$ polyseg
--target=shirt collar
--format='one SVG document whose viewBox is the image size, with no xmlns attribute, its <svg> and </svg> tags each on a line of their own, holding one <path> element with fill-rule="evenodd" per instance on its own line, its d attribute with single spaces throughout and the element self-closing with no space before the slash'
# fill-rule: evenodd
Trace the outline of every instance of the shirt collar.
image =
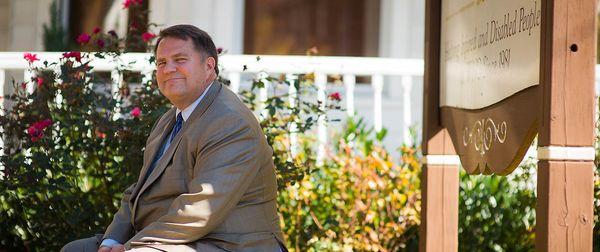
<svg viewBox="0 0 600 252">
<path fill-rule="evenodd" d="M 198 98 L 191 104 L 184 109 L 183 110 L 183 111 L 179 109 L 176 109 L 176 113 L 175 116 L 176 118 L 179 113 L 182 113 L 182 115 L 184 122 L 188 119 L 194 110 L 206 94 L 214 82 L 214 80 L 204 91 L 199 98 Z"/>
</svg>

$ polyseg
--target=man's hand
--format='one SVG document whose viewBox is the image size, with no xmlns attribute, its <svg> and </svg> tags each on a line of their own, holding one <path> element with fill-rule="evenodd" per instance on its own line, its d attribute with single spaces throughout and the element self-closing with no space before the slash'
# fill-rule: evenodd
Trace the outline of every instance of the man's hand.
<svg viewBox="0 0 600 252">
<path fill-rule="evenodd" d="M 104 246 L 99 248 L 98 252 L 124 252 L 125 250 L 125 249 L 124 245 L 120 244 L 116 244 L 111 247 Z"/>
</svg>

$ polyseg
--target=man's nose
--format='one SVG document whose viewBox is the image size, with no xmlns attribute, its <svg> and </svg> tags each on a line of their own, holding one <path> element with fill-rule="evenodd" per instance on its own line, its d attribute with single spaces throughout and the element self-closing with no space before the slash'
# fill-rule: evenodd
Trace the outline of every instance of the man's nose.
<svg viewBox="0 0 600 252">
<path fill-rule="evenodd" d="M 176 71 L 176 67 L 174 63 L 170 62 L 166 62 L 163 70 L 165 73 L 169 73 L 174 72 Z"/>
</svg>

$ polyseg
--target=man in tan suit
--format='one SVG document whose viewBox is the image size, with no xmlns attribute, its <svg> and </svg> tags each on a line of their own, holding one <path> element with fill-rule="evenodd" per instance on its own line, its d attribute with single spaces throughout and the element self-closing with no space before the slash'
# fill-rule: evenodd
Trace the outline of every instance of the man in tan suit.
<svg viewBox="0 0 600 252">
<path fill-rule="evenodd" d="M 157 80 L 160 91 L 174 106 L 156 122 L 146 142 L 143 166 L 137 183 L 126 189 L 119 209 L 104 235 L 74 241 L 64 246 L 63 251 L 121 251 L 125 250 L 172 251 L 285 251 L 276 208 L 277 187 L 271 149 L 254 115 L 239 99 L 236 94 L 215 80 L 218 74 L 216 48 L 209 35 L 196 27 L 189 25 L 175 25 L 160 32 L 156 50 Z"/>
</svg>

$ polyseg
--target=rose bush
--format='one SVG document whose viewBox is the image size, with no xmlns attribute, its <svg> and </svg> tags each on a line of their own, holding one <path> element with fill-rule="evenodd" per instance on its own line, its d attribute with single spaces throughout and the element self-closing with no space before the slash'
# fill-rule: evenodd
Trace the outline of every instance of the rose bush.
<svg viewBox="0 0 600 252">
<path fill-rule="evenodd" d="M 2 98 L 9 104 L 0 118 L 1 137 L 4 141 L 3 154 L 0 158 L 0 249 L 37 251 L 56 250 L 69 241 L 103 232 L 117 210 L 123 190 L 137 179 L 142 161 L 142 151 L 151 126 L 170 106 L 167 100 L 159 93 L 155 80 L 143 80 L 140 74 L 130 72 L 119 57 L 126 50 L 129 40 L 119 39 L 113 31 L 103 32 L 96 27 L 90 34 L 84 33 L 75 39 L 81 46 L 96 52 L 66 51 L 57 62 L 49 62 L 32 53 L 25 53 L 22 58 L 29 63 L 34 77 L 21 83 L 13 82 L 15 92 Z M 316 90 L 311 77 L 304 75 L 298 76 L 292 81 L 261 74 L 241 97 L 250 108 L 257 109 L 256 90 L 268 84 L 274 90 L 294 86 L 299 94 L 294 100 L 296 105 L 291 107 L 286 93 L 275 92 L 260 104 L 268 112 L 260 119 L 266 135 L 275 152 L 274 159 L 277 166 L 279 183 L 282 188 L 299 180 L 314 166 L 314 150 L 308 148 L 300 155 L 292 157 L 285 140 L 292 123 L 300 137 L 309 132 L 319 118 L 323 118 L 326 109 L 339 107 L 336 100 L 327 100 L 325 105 L 313 100 Z M 98 58 L 113 60 L 116 71 L 124 78 L 113 87 L 111 78 L 104 73 L 94 71 L 92 62 Z M 156 36 L 146 31 L 138 38 L 149 44 Z M 128 8 L 138 6 L 140 1 L 130 1 Z"/>
</svg>

